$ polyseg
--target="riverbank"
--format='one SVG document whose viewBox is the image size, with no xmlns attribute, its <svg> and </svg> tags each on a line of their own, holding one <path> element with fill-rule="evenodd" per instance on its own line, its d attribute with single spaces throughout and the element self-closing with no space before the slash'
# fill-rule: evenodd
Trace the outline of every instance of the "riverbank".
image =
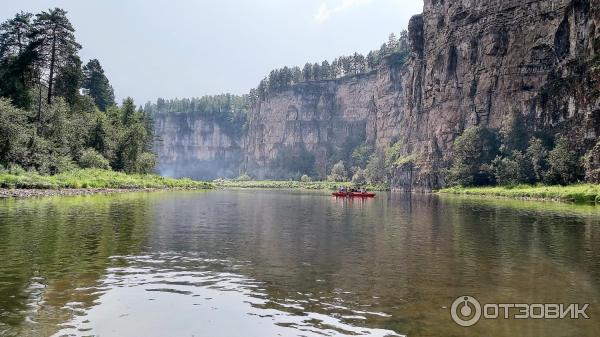
<svg viewBox="0 0 600 337">
<path fill-rule="evenodd" d="M 317 181 L 306 182 L 298 181 L 286 181 L 264 180 L 252 180 L 248 181 L 230 180 L 218 179 L 213 181 L 213 183 L 216 187 L 227 188 L 243 188 L 250 189 L 254 188 L 259 189 L 295 189 L 318 190 L 336 190 L 342 187 L 350 188 L 353 184 L 350 182 L 339 182 Z M 387 186 L 372 186 L 370 185 L 365 187 L 371 191 L 383 191 L 388 190 Z"/>
<path fill-rule="evenodd" d="M 546 200 L 577 203 L 596 204 L 600 204 L 600 185 L 588 184 L 577 184 L 579 185 L 561 186 L 537 186 L 525 185 L 507 186 L 485 187 L 453 187 L 439 190 L 438 193 L 462 195 L 471 195 L 489 197 L 495 197 L 517 199 Z"/>
<path fill-rule="evenodd" d="M 65 195 L 86 195 L 90 194 L 147 191 L 167 189 L 208 189 L 213 188 L 213 184 L 189 179 L 174 179 L 153 175 L 128 174 L 106 170 L 90 169 L 81 169 L 50 176 L 42 175 L 32 172 L 0 172 L 0 197 L 19 197 Z"/>
</svg>

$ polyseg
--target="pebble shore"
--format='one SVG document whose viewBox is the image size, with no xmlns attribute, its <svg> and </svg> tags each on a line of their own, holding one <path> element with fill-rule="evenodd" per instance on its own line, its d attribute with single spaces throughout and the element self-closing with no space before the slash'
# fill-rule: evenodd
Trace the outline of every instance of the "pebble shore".
<svg viewBox="0 0 600 337">
<path fill-rule="evenodd" d="M 155 191 L 158 189 L 91 189 L 86 189 L 0 189 L 0 199 L 5 198 L 24 198 L 37 197 L 60 196 L 77 196 L 101 194 L 108 194 L 132 192 L 146 192 Z"/>
</svg>

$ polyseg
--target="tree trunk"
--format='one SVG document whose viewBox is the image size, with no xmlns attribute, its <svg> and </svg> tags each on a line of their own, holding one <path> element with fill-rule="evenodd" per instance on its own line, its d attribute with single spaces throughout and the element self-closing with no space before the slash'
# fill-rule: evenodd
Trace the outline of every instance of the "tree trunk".
<svg viewBox="0 0 600 337">
<path fill-rule="evenodd" d="M 47 103 L 50 105 L 52 101 L 53 81 L 55 64 L 56 52 L 56 32 L 53 32 L 53 37 L 51 55 L 50 66 L 50 70 L 48 86 L 48 90 Z"/>
</svg>

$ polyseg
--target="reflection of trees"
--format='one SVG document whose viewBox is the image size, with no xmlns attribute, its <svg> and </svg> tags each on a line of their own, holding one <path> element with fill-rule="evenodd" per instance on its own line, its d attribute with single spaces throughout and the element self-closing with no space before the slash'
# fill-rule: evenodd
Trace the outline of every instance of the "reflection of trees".
<svg viewBox="0 0 600 337">
<path fill-rule="evenodd" d="M 470 330 L 457 330 L 448 317 L 447 307 L 457 295 L 469 293 L 488 301 L 500 300 L 588 302 L 598 298 L 600 243 L 599 214 L 544 206 L 533 203 L 512 203 L 402 194 L 381 195 L 374 200 L 356 202 L 333 199 L 320 193 L 279 191 L 245 191 L 185 192 L 74 198 L 64 198 L 1 202 L 0 209 L 0 307 L 9 313 L 0 317 L 0 322 L 10 325 L 16 333 L 33 328 L 24 319 L 33 301 L 40 305 L 33 319 L 45 323 L 37 326 L 54 328 L 57 323 L 69 321 L 72 310 L 58 310 L 68 304 L 74 307 L 90 307 L 98 297 L 97 283 L 105 274 L 108 256 L 138 254 L 143 251 L 184 253 L 240 262 L 242 273 L 262 283 L 268 294 L 267 307 L 344 315 L 353 313 L 339 306 L 370 312 L 384 312 L 393 316 L 387 317 L 365 314 L 369 326 L 391 329 L 410 335 L 481 335 L 490 329 L 489 322 Z M 553 326 L 535 322 L 530 324 L 531 335 L 548 335 Z M 500 336 L 515 334 L 491 325 Z M 286 304 L 302 304 L 303 309 L 281 308 Z M 48 335 L 55 331 L 36 330 L 31 334 Z M 47 286 L 36 291 L 38 282 Z"/>
<path fill-rule="evenodd" d="M 0 221 L 0 271 L 0 306 L 6 313 L 0 316 L 0 322 L 8 327 L 16 335 L 49 335 L 56 332 L 38 329 L 54 329 L 56 325 L 69 320 L 73 311 L 60 309 L 71 303 L 78 308 L 90 307 L 99 295 L 94 287 L 103 276 L 109 256 L 131 254 L 141 250 L 146 239 L 146 224 L 148 220 L 144 210 L 149 198 L 142 195 L 121 195 L 117 196 L 104 196 L 53 198 L 34 200 L 11 200 L 0 203 L 1 214 Z M 32 325 L 25 317 L 40 323 Z"/>
<path fill-rule="evenodd" d="M 561 289 L 566 284 L 577 284 L 588 295 L 597 293 L 584 284 L 590 277 L 582 251 L 592 240 L 586 238 L 591 227 L 583 222 L 598 218 L 576 216 L 560 211 L 505 208 L 496 203 L 456 201 L 425 195 L 381 195 L 378 199 L 365 202 L 350 202 L 304 192 L 272 191 L 220 191 L 197 197 L 179 195 L 160 203 L 155 210 L 161 219 L 153 238 L 153 245 L 161 250 L 200 251 L 214 257 L 250 261 L 250 267 L 245 267 L 243 272 L 265 284 L 272 306 L 281 309 L 280 302 L 302 303 L 304 310 L 329 313 L 350 314 L 342 308 L 328 309 L 323 303 L 346 306 L 367 311 L 390 313 L 393 317 L 367 316 L 368 324 L 415 335 L 421 334 L 443 335 L 444 330 L 454 328 L 445 308 L 455 297 L 465 292 L 496 298 L 510 298 L 514 296 L 539 300 L 547 289 Z M 548 272 L 564 274 L 550 279 L 546 278 Z M 437 327 L 424 327 L 425 322 L 436 322 Z M 566 288 L 556 299 L 570 295 Z M 564 275 L 565 269 L 577 272 Z M 570 263 L 568 259 L 576 259 L 578 263 Z M 540 331 L 538 326 L 531 331 Z"/>
</svg>

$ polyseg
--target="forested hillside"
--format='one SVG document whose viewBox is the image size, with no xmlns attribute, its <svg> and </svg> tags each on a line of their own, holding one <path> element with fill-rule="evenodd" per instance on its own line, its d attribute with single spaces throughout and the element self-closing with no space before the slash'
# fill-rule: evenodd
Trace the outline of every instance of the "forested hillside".
<svg viewBox="0 0 600 337">
<path fill-rule="evenodd" d="M 113 90 L 99 61 L 93 58 L 84 65 L 78 54 L 82 46 L 76 41 L 75 30 L 63 9 L 55 8 L 35 14 L 22 12 L 0 24 L 0 101 L 0 169 L 37 171 L 44 174 L 57 174 L 77 167 L 112 169 L 120 171 L 144 173 L 153 171 L 156 156 L 152 153 L 153 135 L 153 123 L 150 115 L 137 108 L 132 99 L 128 98 L 119 106 L 115 103 Z"/>
</svg>

